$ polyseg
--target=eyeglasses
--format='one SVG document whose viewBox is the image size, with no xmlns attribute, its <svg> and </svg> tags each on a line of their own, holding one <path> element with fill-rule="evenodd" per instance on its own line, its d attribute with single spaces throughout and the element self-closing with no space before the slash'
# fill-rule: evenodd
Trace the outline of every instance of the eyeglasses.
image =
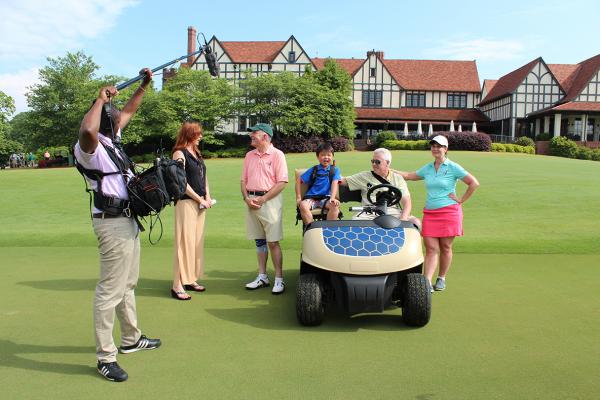
<svg viewBox="0 0 600 400">
<path fill-rule="evenodd" d="M 382 162 L 381 160 L 373 159 L 372 158 L 371 163 L 376 165 L 380 165 Z"/>
</svg>

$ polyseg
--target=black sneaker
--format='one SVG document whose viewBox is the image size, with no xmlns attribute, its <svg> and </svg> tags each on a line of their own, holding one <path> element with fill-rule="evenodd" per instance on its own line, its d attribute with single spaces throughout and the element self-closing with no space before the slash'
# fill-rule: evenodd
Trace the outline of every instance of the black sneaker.
<svg viewBox="0 0 600 400">
<path fill-rule="evenodd" d="M 98 361 L 97 366 L 97 371 L 105 378 L 110 381 L 118 382 L 122 382 L 128 380 L 128 374 L 120 367 L 116 361 L 114 362 L 105 363 Z"/>
<path fill-rule="evenodd" d="M 160 339 L 152 339 L 148 338 L 144 335 L 141 335 L 139 339 L 135 344 L 128 346 L 119 346 L 119 353 L 125 354 L 135 352 L 141 350 L 148 350 L 155 349 L 160 347 L 161 343 Z"/>
</svg>

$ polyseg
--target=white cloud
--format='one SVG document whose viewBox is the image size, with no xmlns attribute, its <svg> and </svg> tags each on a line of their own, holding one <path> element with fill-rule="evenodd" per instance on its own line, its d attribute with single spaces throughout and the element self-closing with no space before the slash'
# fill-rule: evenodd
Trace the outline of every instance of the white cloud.
<svg viewBox="0 0 600 400">
<path fill-rule="evenodd" d="M 2 20 L 0 27 L 0 62 L 22 62 L 28 60 L 35 60 L 59 52 L 74 49 L 81 45 L 82 40 L 96 37 L 100 34 L 113 26 L 117 16 L 127 7 L 135 5 L 137 1 L 129 0 L 114 2 L 109 2 L 102 0 L 64 0 L 60 1 L 36 0 L 9 0 L 0 2 L 0 13 Z"/>
<path fill-rule="evenodd" d="M 28 88 L 39 82 L 38 77 L 38 68 L 31 68 L 33 69 L 25 70 L 11 74 L 10 73 L 4 74 L 0 74 L 0 90 L 14 99 L 15 103 L 16 113 L 28 110 L 25 94 Z"/>
<path fill-rule="evenodd" d="M 1 0 L 0 5 L 0 14 L 2 18 L 0 25 L 0 83 L 0 90 L 14 98 L 17 112 L 25 111 L 27 107 L 25 97 L 28 87 L 37 82 L 38 70 L 46 57 L 53 56 L 82 47 L 84 40 L 97 37 L 113 27 L 118 16 L 127 8 L 138 4 L 136 0 L 107 1 L 101 0 L 63 0 L 59 1 L 45 0 Z"/>
<path fill-rule="evenodd" d="M 434 47 L 424 50 L 425 56 L 429 57 L 447 59 L 466 60 L 489 61 L 502 61 L 518 59 L 521 57 L 525 49 L 525 45 L 519 41 L 515 40 L 494 40 L 482 38 L 478 39 L 458 41 L 454 40 L 446 40 Z"/>
</svg>

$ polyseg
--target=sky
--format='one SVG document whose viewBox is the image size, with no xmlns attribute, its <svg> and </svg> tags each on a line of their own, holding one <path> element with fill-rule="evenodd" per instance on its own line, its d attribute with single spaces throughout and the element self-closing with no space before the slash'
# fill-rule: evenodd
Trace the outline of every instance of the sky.
<svg viewBox="0 0 600 400">
<path fill-rule="evenodd" d="M 600 25 L 596 22 L 600 13 L 600 3 L 596 0 L 552 0 L 456 1 L 452 2 L 427 0 L 331 1 L 296 0 L 260 1 L 234 0 L 216 1 L 94 0 L 0 0 L 0 90 L 14 98 L 17 112 L 27 111 L 25 92 L 38 81 L 38 70 L 48 64 L 46 59 L 65 56 L 69 52 L 82 51 L 100 66 L 98 75 L 116 75 L 133 78 L 143 66 L 153 68 L 184 55 L 187 49 L 187 27 L 194 26 L 209 39 L 214 35 L 222 41 L 285 41 L 293 34 L 310 57 L 364 58 L 369 50 L 382 50 L 388 59 L 476 60 L 480 79 L 497 79 L 540 56 L 549 64 L 575 64 L 600 53 Z"/>
</svg>

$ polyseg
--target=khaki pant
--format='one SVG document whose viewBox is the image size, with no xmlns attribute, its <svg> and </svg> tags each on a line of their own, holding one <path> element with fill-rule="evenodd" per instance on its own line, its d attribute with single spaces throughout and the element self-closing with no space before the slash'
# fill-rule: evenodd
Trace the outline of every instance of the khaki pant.
<svg viewBox="0 0 600 400">
<path fill-rule="evenodd" d="M 204 275 L 204 230 L 206 210 L 204 209 L 200 210 L 196 201 L 189 199 L 178 201 L 175 207 L 175 240 L 173 270 L 173 280 L 176 281 L 180 279 L 183 285 L 192 284 Z"/>
<path fill-rule="evenodd" d="M 260 209 L 251 209 L 246 207 L 247 238 L 251 240 L 256 239 L 265 239 L 269 242 L 277 242 L 283 239 L 283 197 L 280 192 L 278 195 L 263 204 Z M 250 198 L 257 197 L 251 195 Z"/>
<path fill-rule="evenodd" d="M 131 218 L 120 217 L 105 219 L 93 219 L 93 227 L 98 240 L 98 245 L 100 256 L 100 277 L 96 287 L 94 303 L 94 317 L 97 360 L 104 362 L 112 362 L 116 360 L 117 350 L 112 336 L 114 323 L 115 311 L 119 320 L 121 333 L 121 345 L 125 346 L 135 344 L 141 335 L 140 331 L 137 326 L 136 306 L 134 292 L 138 280 L 139 272 L 140 250 L 139 232 L 136 222 Z"/>
</svg>

